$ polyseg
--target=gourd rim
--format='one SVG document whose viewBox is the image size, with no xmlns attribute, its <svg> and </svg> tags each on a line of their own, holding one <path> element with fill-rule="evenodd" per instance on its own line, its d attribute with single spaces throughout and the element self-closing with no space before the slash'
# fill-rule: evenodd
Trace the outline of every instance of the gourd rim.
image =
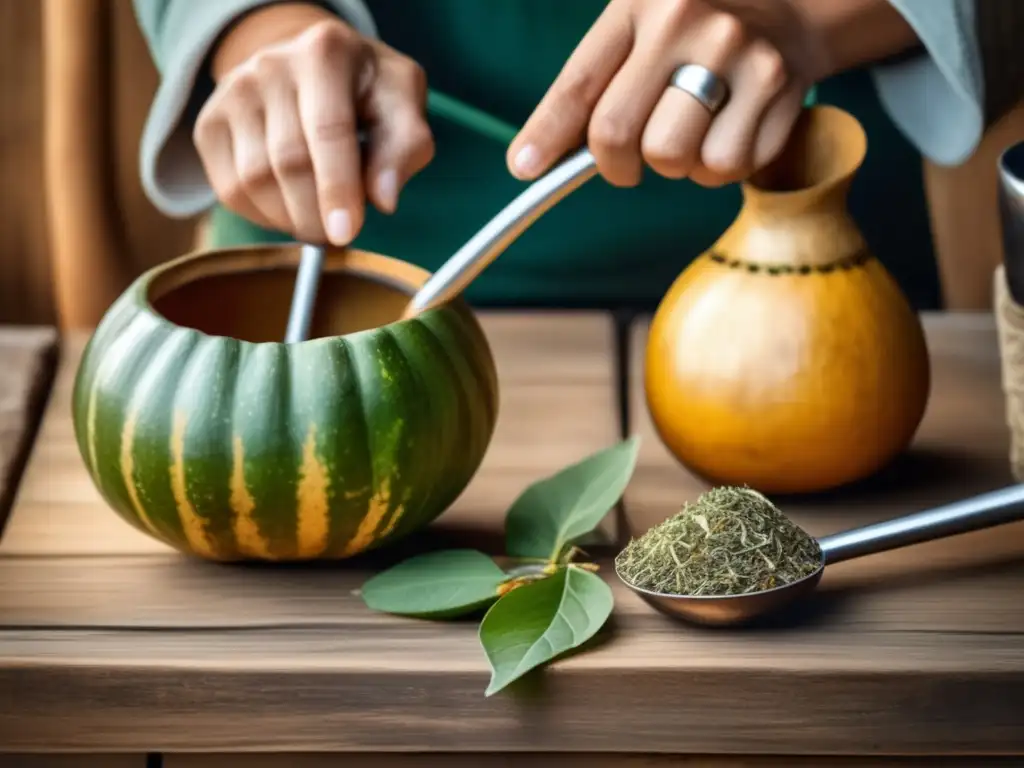
<svg viewBox="0 0 1024 768">
<path fill-rule="evenodd" d="M 788 152 L 792 150 L 792 145 L 788 145 L 782 149 L 773 161 L 750 176 L 740 184 L 744 191 L 755 196 L 782 200 L 799 198 L 839 184 L 853 177 L 862 166 L 866 158 L 868 146 L 867 132 L 859 119 L 852 113 L 840 107 L 829 104 L 817 104 L 803 110 L 794 125 L 790 141 L 798 130 L 812 131 L 814 120 L 827 121 L 830 130 L 839 136 L 833 140 L 842 147 L 843 156 L 829 174 L 817 179 L 813 183 L 791 189 L 778 189 L 767 183 L 774 171 L 788 160 Z M 812 136 L 811 141 L 821 141 L 821 138 Z"/>
<path fill-rule="evenodd" d="M 146 310 L 161 321 L 175 327 L 183 327 L 166 316 L 156 308 L 155 302 L 175 290 L 205 277 L 292 268 L 297 272 L 301 257 L 302 244 L 297 243 L 259 244 L 194 250 L 150 270 L 139 279 L 137 291 Z M 324 250 L 323 273 L 348 273 L 400 292 L 411 299 L 432 275 L 428 270 L 394 257 L 360 249 L 326 246 Z M 263 346 L 267 345 L 294 346 L 327 343 L 344 338 L 353 338 L 412 321 L 418 317 L 398 318 L 386 324 L 344 334 L 321 336 L 298 342 L 270 341 L 256 342 L 208 333 L 192 327 L 193 332 L 209 338 L 230 338 L 243 345 Z M 454 298 L 418 316 L 440 311 L 461 303 L 461 298 Z"/>
</svg>

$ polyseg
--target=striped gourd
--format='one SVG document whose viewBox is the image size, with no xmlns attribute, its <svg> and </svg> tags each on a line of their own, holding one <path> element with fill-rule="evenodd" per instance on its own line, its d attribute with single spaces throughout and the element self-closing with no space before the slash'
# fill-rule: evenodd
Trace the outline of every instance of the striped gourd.
<svg viewBox="0 0 1024 768">
<path fill-rule="evenodd" d="M 291 346 L 280 342 L 298 255 L 296 247 L 199 252 L 158 267 L 139 277 L 107 312 L 86 347 L 74 386 L 73 413 L 78 448 L 93 480 L 106 502 L 129 523 L 178 550 L 214 560 L 299 560 L 348 557 L 392 541 L 430 523 L 459 496 L 477 470 L 490 441 L 497 416 L 497 379 L 489 344 L 469 308 L 460 299 L 411 319 L 350 331 L 339 325 L 345 302 L 366 304 L 351 278 L 391 300 L 375 308 L 391 317 L 428 274 L 410 264 L 363 252 L 328 254 L 316 322 L 333 333 Z M 332 292 L 331 286 L 344 280 L 349 288 Z"/>
</svg>

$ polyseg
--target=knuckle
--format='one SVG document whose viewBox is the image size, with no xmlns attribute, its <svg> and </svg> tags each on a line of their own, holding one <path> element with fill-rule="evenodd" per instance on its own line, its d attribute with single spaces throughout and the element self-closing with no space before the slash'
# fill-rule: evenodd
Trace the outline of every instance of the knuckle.
<svg viewBox="0 0 1024 768">
<path fill-rule="evenodd" d="M 627 149 L 635 143 L 636 133 L 626 120 L 610 115 L 602 114 L 594 117 L 591 123 L 589 131 L 589 142 L 600 149 L 616 152 Z"/>
<path fill-rule="evenodd" d="M 747 38 L 747 31 L 743 22 L 736 16 L 730 13 L 718 13 L 707 22 L 706 38 L 714 49 L 727 53 L 736 51 L 743 46 Z"/>
<path fill-rule="evenodd" d="M 275 80 L 284 74 L 288 66 L 287 61 L 275 50 L 263 50 L 253 55 L 248 66 L 244 72 L 240 73 L 239 84 L 244 84 L 246 88 L 254 90 L 261 83 L 270 80 Z"/>
<path fill-rule="evenodd" d="M 432 161 L 435 155 L 436 149 L 435 141 L 431 131 L 425 124 L 417 120 L 409 129 L 406 139 L 406 149 L 405 153 L 407 162 L 418 169 L 424 167 Z"/>
<path fill-rule="evenodd" d="M 673 179 L 680 179 L 686 176 L 690 166 L 684 149 L 659 139 L 652 139 L 643 141 L 642 152 L 645 163 L 651 167 L 655 172 L 662 176 Z"/>
<path fill-rule="evenodd" d="M 427 124 L 422 120 L 416 120 L 409 126 L 408 135 L 408 141 L 411 147 L 416 151 L 421 152 L 429 150 L 433 152 L 434 144 L 434 138 L 432 132 Z"/>
<path fill-rule="evenodd" d="M 324 20 L 316 23 L 309 27 L 303 35 L 302 42 L 308 53 L 317 58 L 330 59 L 347 54 L 355 43 L 356 37 L 347 30 L 345 26 L 333 20 Z"/>
<path fill-rule="evenodd" d="M 339 142 L 355 135 L 358 129 L 355 116 L 346 113 L 326 117 L 322 117 L 314 120 L 310 130 L 313 141 L 319 144 L 326 143 L 330 144 Z"/>
<path fill-rule="evenodd" d="M 664 0 L 665 4 L 665 10 L 669 23 L 675 26 L 685 23 L 690 15 L 694 5 L 693 0 Z"/>
<path fill-rule="evenodd" d="M 193 143 L 201 153 L 213 140 L 222 122 L 215 106 L 208 102 L 200 111 L 193 125 L 192 136 Z"/>
<path fill-rule="evenodd" d="M 269 163 L 249 163 L 238 169 L 238 176 L 240 184 L 242 190 L 250 191 L 254 191 L 270 184 L 274 181 L 274 172 Z"/>
<path fill-rule="evenodd" d="M 593 104 L 604 88 L 597 78 L 596 73 L 588 69 L 577 67 L 559 79 L 552 89 L 552 94 L 555 98 L 556 103 L 563 105 Z"/>
<path fill-rule="evenodd" d="M 701 160 L 706 169 L 715 175 L 730 180 L 742 177 L 744 173 L 745 163 L 738 153 L 726 147 L 720 147 L 712 145 L 704 148 L 702 152 Z"/>
<path fill-rule="evenodd" d="M 413 91 L 417 93 L 422 93 L 426 91 L 428 80 L 425 69 L 418 63 L 411 58 L 403 57 L 400 63 L 399 69 L 403 78 Z"/>
<path fill-rule="evenodd" d="M 785 88 L 789 80 L 788 68 L 782 55 L 775 47 L 764 45 L 751 50 L 751 68 L 754 76 L 762 89 L 772 92 L 778 92 Z"/>
<path fill-rule="evenodd" d="M 270 148 L 270 164 L 275 174 L 284 177 L 293 177 L 311 173 L 313 169 L 311 157 L 305 144 L 299 141 L 287 141 L 278 143 Z"/>
<path fill-rule="evenodd" d="M 217 111 L 224 112 L 247 112 L 258 108 L 262 101 L 260 76 L 255 69 L 255 63 L 251 62 L 245 69 L 237 71 L 224 87 L 217 104 Z"/>
<path fill-rule="evenodd" d="M 436 145 L 433 137 L 428 131 L 426 135 L 418 139 L 415 143 L 415 149 L 413 155 L 413 164 L 416 170 L 420 170 L 432 162 L 436 153 Z"/>
</svg>

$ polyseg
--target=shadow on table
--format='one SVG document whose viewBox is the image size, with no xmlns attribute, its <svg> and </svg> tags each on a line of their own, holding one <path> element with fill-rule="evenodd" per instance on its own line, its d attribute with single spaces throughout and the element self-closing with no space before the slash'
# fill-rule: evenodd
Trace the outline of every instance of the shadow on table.
<svg viewBox="0 0 1024 768">
<path fill-rule="evenodd" d="M 380 549 L 347 559 L 334 561 L 316 561 L 296 563 L 280 562 L 248 562 L 223 565 L 211 563 L 206 565 L 214 568 L 245 569 L 261 571 L 349 571 L 361 573 L 380 571 L 410 557 L 444 549 L 475 549 L 492 556 L 500 556 L 504 549 L 503 533 L 492 526 L 450 525 L 439 521 L 430 525 Z"/>
<path fill-rule="evenodd" d="M 944 504 L 1014 484 L 1007 461 L 994 461 L 992 456 L 979 456 L 977 451 L 952 447 L 946 448 L 914 447 L 900 455 L 882 469 L 866 479 L 826 492 L 796 496 L 779 495 L 774 499 L 779 505 L 819 509 L 824 512 L 830 507 L 848 507 L 880 503 L 902 506 L 909 501 L 919 504 Z"/>
</svg>

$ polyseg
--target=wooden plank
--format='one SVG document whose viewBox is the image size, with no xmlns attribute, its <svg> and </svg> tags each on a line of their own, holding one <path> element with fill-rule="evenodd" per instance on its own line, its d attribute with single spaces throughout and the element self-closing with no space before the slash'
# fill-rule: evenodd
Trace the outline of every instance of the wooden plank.
<svg viewBox="0 0 1024 768">
<path fill-rule="evenodd" d="M 137 755 L 122 754 L 112 755 L 57 755 L 35 754 L 8 754 L 0 753 L 0 765 L 4 768 L 146 768 L 147 764 L 146 755 L 141 754 Z"/>
<path fill-rule="evenodd" d="M 867 758 L 822 756 L 750 756 L 744 757 L 617 754 L 597 754 L 571 755 L 547 753 L 481 754 L 458 753 L 436 754 L 377 754 L 359 756 L 330 754 L 245 755 L 245 768 L 338 768 L 342 763 L 353 768 L 508 768 L 514 766 L 529 766 L 533 768 L 565 768 L 573 758 L 583 760 L 588 768 L 758 768 L 899 768 L 920 765 L 917 760 L 910 758 Z M 221 768 L 234 758 L 224 754 L 216 755 L 169 754 L 164 756 L 163 768 Z M 966 768 L 962 758 L 930 759 L 927 765 L 939 768 Z M 991 760 L 972 760 L 969 767 L 976 768 L 991 765 L 1020 765 L 1012 759 L 995 758 Z"/>
<path fill-rule="evenodd" d="M 53 361 L 52 353 L 56 344 L 56 331 L 51 328 L 11 328 L 0 328 L 0 455 L 0 532 L 2 532 L 24 466 L 24 462 L 34 436 L 40 410 L 51 380 Z"/>
<path fill-rule="evenodd" d="M 152 552 L 9 555 L 0 559 L 0 690 L 15 692 L 0 699 L 0 749 L 20 751 L 313 752 L 389 751 L 435 753 L 573 752 L 696 755 L 1024 754 L 1024 612 L 1010 608 L 1024 591 L 1017 547 L 1008 544 L 994 564 L 961 547 L 944 549 L 907 570 L 893 560 L 884 586 L 875 571 L 830 580 L 804 611 L 743 632 L 710 632 L 671 622 L 645 605 L 615 580 L 606 561 L 602 571 L 615 593 L 615 618 L 587 652 L 567 657 L 517 688 L 485 699 L 488 671 L 473 621 L 442 624 L 371 614 L 354 593 L 370 571 L 364 562 L 325 568 L 244 568 L 219 566 Z M 936 401 L 961 407 L 969 420 L 956 434 L 986 433 L 985 382 L 992 382 L 991 326 L 961 324 L 933 339 L 937 356 L 961 361 L 954 371 L 936 377 L 983 385 L 950 400 L 937 385 Z M 652 462 L 649 439 L 627 502 L 638 492 L 650 508 L 678 504 L 680 469 L 666 460 Z M 818 516 L 823 526 L 877 511 L 868 498 Z M 906 505 L 915 497 L 892 482 L 884 498 Z M 981 463 L 990 467 L 989 483 L 1000 483 L 996 448 Z M 586 381 L 565 388 L 577 401 Z M 582 434 L 577 420 L 564 433 Z M 536 391 L 559 387 L 535 382 Z"/>
<path fill-rule="evenodd" d="M 648 612 L 619 608 L 611 638 L 584 653 L 564 660 L 517 690 L 484 698 L 487 676 L 472 622 L 444 625 L 396 619 L 387 630 L 375 623 L 316 629 L 157 632 L 114 630 L 4 631 L 0 686 L 15 695 L 0 700 L 0 745 L 18 751 L 156 750 L 170 752 L 438 751 L 495 752 L 523 751 L 766 754 L 1021 754 L 1024 678 L 1016 662 L 1022 648 L 1019 635 L 965 634 L 946 655 L 935 657 L 928 632 L 878 632 L 884 638 L 865 649 L 862 634 L 833 632 L 828 639 L 794 629 L 744 635 L 686 631 Z M 880 670 L 879 652 L 890 661 Z"/>
<path fill-rule="evenodd" d="M 380 630 L 382 638 L 390 632 L 427 632 L 422 641 L 443 643 L 451 629 L 445 624 L 411 624 L 366 611 L 356 591 L 380 562 L 398 555 L 324 568 L 319 566 L 278 568 L 221 566 L 167 554 L 125 556 L 0 558 L 0 632 L 42 629 L 199 629 L 252 630 L 300 629 L 351 630 L 368 642 L 371 655 L 376 638 L 363 636 L 367 630 Z M 980 634 L 1024 635 L 1024 610 L 998 611 L 991 605 L 1017 600 L 1024 591 L 1018 548 L 987 564 L 957 558 L 950 551 L 927 571 L 921 563 L 907 575 L 891 573 L 884 585 L 853 578 L 833 579 L 816 604 L 820 625 L 796 646 L 802 654 L 824 638 L 843 638 L 851 632 L 960 632 L 965 626 Z M 646 605 L 636 600 L 611 575 L 607 564 L 619 622 L 629 623 L 650 613 Z M 397 651 L 390 661 L 397 666 L 432 664 L 436 657 L 420 658 L 418 649 L 411 648 L 414 658 L 406 660 Z M 648 638 L 622 638 L 621 653 L 646 653 Z M 468 637 L 469 646 L 458 647 L 458 636 L 451 635 L 451 651 L 477 657 L 476 637 Z M 357 659 L 358 648 L 346 650 L 355 666 L 372 659 Z M 673 625 L 665 625 L 666 642 L 679 630 Z M 614 670 L 621 661 L 600 658 Z M 833 661 L 817 651 L 827 669 Z M 817 661 L 800 660 L 802 666 L 812 668 Z M 947 661 L 938 655 L 935 661 L 941 668 Z M 677 642 L 691 642 L 687 631 Z M 919 639 L 912 636 L 908 641 L 916 648 Z M 899 645 L 901 638 L 883 638 Z M 485 670 L 482 658 L 476 668 Z"/>
<path fill-rule="evenodd" d="M 130 667 L 164 667 L 170 647 L 176 647 L 203 667 L 202 642 L 175 643 L 176 632 L 137 635 L 146 624 L 161 629 L 199 628 L 232 644 L 237 630 L 330 624 L 339 599 L 352 609 L 337 615 L 343 637 L 348 629 L 372 629 L 376 618 L 350 594 L 367 576 L 366 564 L 317 569 L 226 568 L 184 558 L 136 533 L 103 505 L 87 477 L 75 445 L 69 407 L 74 374 L 85 339 L 79 335 L 67 344 L 54 395 L 8 533 L 0 547 L 0 561 L 11 581 L 0 602 L 0 666 L 8 671 L 11 689 L 28 696 L 36 675 L 65 666 L 60 657 L 79 657 L 71 639 L 83 625 L 112 633 L 143 653 L 132 660 L 120 653 L 127 666 L 112 678 L 133 686 Z M 569 314 L 555 317 L 497 315 L 483 320 L 496 357 L 502 388 L 501 416 L 493 444 L 478 479 L 437 527 L 476 542 L 487 535 L 500 540 L 506 508 L 526 484 L 619 438 L 613 382 L 612 325 L 606 316 Z M 47 715 L 48 704 L 33 713 L 14 704 L 0 716 L 0 748 L 46 750 L 83 740 L 96 749 L 97 740 L 120 750 L 133 729 L 124 727 L 117 701 L 77 698 L 83 729 L 77 737 L 72 721 Z M 252 578 L 275 587 L 262 597 L 252 592 Z M 79 606 L 68 612 L 60 607 L 71 592 Z M 37 633 L 41 644 L 23 645 L 24 632 Z M 389 642 L 386 632 L 370 643 L 381 651 Z M 130 594 L 124 587 L 138 578 L 141 591 Z M 199 714 L 204 708 L 186 705 L 183 711 Z M 353 654 L 372 669 L 378 662 Z M 478 648 L 470 662 L 480 669 Z M 172 711 L 157 707 L 164 717 L 176 717 Z M 51 732 L 45 721 L 64 724 Z M 43 739 L 23 738 L 32 729 Z M 111 647 L 100 642 L 100 657 Z M 71 580 L 58 586 L 53 577 Z M 407 663 L 399 654 L 397 668 Z M 388 627 L 406 627 L 391 620 Z"/>
<path fill-rule="evenodd" d="M 777 669 L 814 668 L 823 674 L 813 682 L 805 677 L 778 680 L 777 701 L 765 718 L 773 723 L 794 722 L 790 703 L 799 697 L 816 702 L 823 717 L 831 708 L 845 663 L 836 658 L 837 651 L 853 653 L 879 685 L 850 694 L 865 697 L 850 704 L 858 711 L 888 711 L 890 724 L 870 738 L 877 749 L 899 748 L 905 734 L 932 722 L 932 746 L 937 753 L 957 748 L 966 732 L 973 733 L 971 748 L 986 752 L 1010 745 L 978 718 L 977 704 L 1010 696 L 1024 675 L 1024 614 L 1019 607 L 1024 588 L 1024 522 L 851 561 L 830 567 L 807 615 L 814 620 L 793 625 L 780 645 L 779 635 L 729 635 L 744 640 L 748 657 L 725 660 L 721 652 L 713 663 L 730 665 L 736 708 L 748 706 L 743 682 L 749 674 L 763 672 L 762 659 L 770 656 Z M 820 535 L 896 516 L 1012 484 L 996 331 L 988 314 L 929 314 L 924 319 L 933 368 L 933 389 L 926 416 L 911 450 L 877 477 L 851 488 L 785 503 L 785 512 L 813 534 Z M 644 437 L 636 476 L 626 494 L 626 523 L 631 535 L 639 535 L 711 486 L 679 465 L 656 436 L 643 397 L 642 362 L 645 349 L 646 325 L 634 329 L 629 379 L 632 429 Z M 914 689 L 920 681 L 896 670 L 909 661 L 924 675 L 933 669 L 935 685 L 959 687 L 958 701 L 945 704 Z M 1021 737 L 1014 737 L 1014 750 L 1024 750 L 1024 702 L 1017 702 L 1013 718 Z M 869 717 L 859 714 L 840 730 L 853 735 Z M 835 678 L 830 685 L 828 667 L 834 668 Z M 697 658 L 696 666 L 713 662 Z"/>
<path fill-rule="evenodd" d="M 481 315 L 498 366 L 501 395 L 499 419 L 488 455 L 470 486 L 439 522 L 440 529 L 455 540 L 484 537 L 480 546 L 500 547 L 505 511 L 528 484 L 619 439 L 614 374 L 613 322 L 607 316 L 593 313 L 548 313 L 532 315 L 498 313 Z M 85 471 L 75 443 L 70 413 L 71 390 L 86 335 L 69 335 L 54 386 L 52 401 L 44 416 L 36 446 L 25 472 L 21 492 L 0 548 L 0 555 L 49 555 L 164 554 L 170 549 L 125 523 L 105 505 Z M 615 540 L 617 517 L 612 512 L 601 529 L 603 540 Z"/>
<path fill-rule="evenodd" d="M 406 620 L 370 613 L 352 592 L 366 575 L 356 570 L 314 578 L 308 573 L 241 570 L 139 556 L 108 564 L 105 581 L 83 583 L 88 563 L 56 559 L 66 570 L 28 572 L 22 584 L 1 573 L 4 630 L 0 631 L 0 689 L 16 692 L 6 704 L 0 697 L 0 742 L 6 749 L 93 749 L 249 751 L 358 750 L 503 750 L 816 753 L 1021 751 L 1020 713 L 1024 710 L 1024 675 L 1020 670 L 1020 612 L 991 616 L 988 624 L 963 633 L 963 612 L 984 601 L 992 583 L 962 584 L 947 606 L 921 598 L 942 621 L 920 627 L 921 613 L 907 612 L 899 589 L 868 605 L 811 615 L 812 630 L 783 625 L 742 634 L 696 631 L 668 622 L 614 581 L 615 623 L 590 652 L 562 660 L 523 692 L 483 699 L 488 674 L 472 621 L 452 624 Z M 949 653 L 932 653 L 933 634 L 948 631 Z M 38 625 L 65 611 L 60 628 Z M 1006 688 L 982 697 L 997 676 Z M 539 682 L 542 698 L 523 700 Z M 803 697 L 785 695 L 796 680 Z M 132 728 L 111 728 L 130 717 Z"/>
</svg>

